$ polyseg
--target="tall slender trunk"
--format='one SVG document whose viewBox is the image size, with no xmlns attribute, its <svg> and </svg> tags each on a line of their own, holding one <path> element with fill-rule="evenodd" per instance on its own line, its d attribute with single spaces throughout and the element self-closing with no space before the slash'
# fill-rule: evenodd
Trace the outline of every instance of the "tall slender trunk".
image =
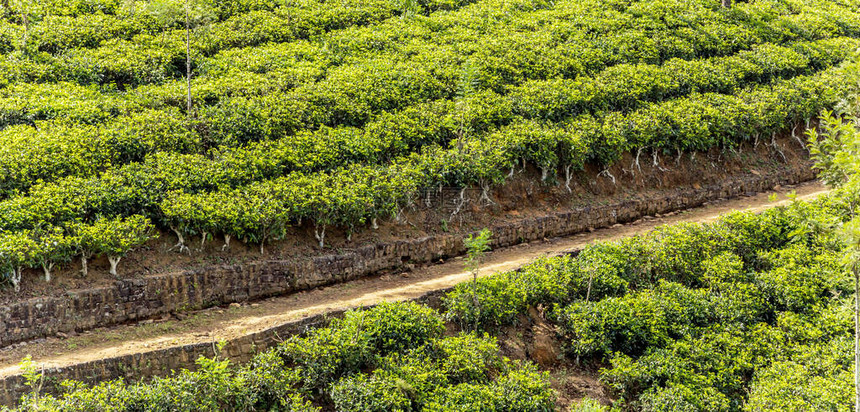
<svg viewBox="0 0 860 412">
<path fill-rule="evenodd" d="M 27 13 L 22 11 L 22 16 L 24 27 L 24 33 L 22 47 L 22 48 L 25 53 L 28 49 L 29 35 L 29 18 Z"/>
<path fill-rule="evenodd" d="M 860 412 L 860 266 L 855 264 L 854 267 L 854 399 L 854 412 Z"/>
<path fill-rule="evenodd" d="M 477 285 L 478 272 L 477 265 L 471 274 L 473 275 L 472 282 L 472 294 L 473 302 L 475 309 L 475 318 L 474 323 L 473 330 L 477 332 L 479 328 L 480 324 L 481 316 L 481 312 L 480 301 L 478 295 L 478 283 Z"/>
<path fill-rule="evenodd" d="M 191 73 L 190 44 L 190 22 L 188 1 L 186 0 L 185 3 L 186 48 L 186 69 L 187 91 L 187 116 L 189 120 L 191 120 L 192 112 L 191 79 L 190 80 Z"/>
</svg>

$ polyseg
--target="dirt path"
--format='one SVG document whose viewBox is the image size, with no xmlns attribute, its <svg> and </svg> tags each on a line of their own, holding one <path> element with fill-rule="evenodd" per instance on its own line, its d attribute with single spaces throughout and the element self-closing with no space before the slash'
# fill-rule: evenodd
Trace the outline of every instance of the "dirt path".
<svg viewBox="0 0 860 412">
<path fill-rule="evenodd" d="M 445 262 L 417 269 L 408 273 L 367 278 L 347 283 L 243 305 L 234 304 L 226 308 L 214 308 L 192 313 L 182 319 L 168 319 L 94 330 L 76 336 L 54 337 L 16 345 L 0 350 L 0 377 L 19 374 L 18 362 L 24 357 L 30 354 L 37 363 L 46 367 L 63 367 L 78 363 L 180 345 L 229 339 L 260 331 L 287 322 L 338 309 L 366 306 L 382 301 L 401 300 L 418 297 L 428 292 L 449 287 L 469 279 L 469 274 L 463 271 L 462 257 Z M 481 270 L 483 275 L 516 269 L 539 257 L 558 254 L 579 249 L 595 241 L 615 239 L 646 232 L 660 225 L 684 222 L 707 222 L 733 210 L 762 210 L 788 202 L 784 195 L 795 189 L 800 199 L 811 198 L 826 192 L 826 188 L 816 182 L 778 189 L 781 201 L 773 202 L 768 199 L 773 192 L 723 201 L 675 214 L 646 218 L 631 224 L 598 230 L 573 236 L 526 244 L 491 252 Z"/>
</svg>

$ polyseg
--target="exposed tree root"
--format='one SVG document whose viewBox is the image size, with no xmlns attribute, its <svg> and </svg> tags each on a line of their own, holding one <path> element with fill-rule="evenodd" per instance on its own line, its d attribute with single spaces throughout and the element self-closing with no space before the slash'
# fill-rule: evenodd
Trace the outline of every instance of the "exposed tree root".
<svg viewBox="0 0 860 412">
<path fill-rule="evenodd" d="M 603 171 L 598 174 L 598 176 L 604 175 L 611 179 L 611 180 L 614 186 L 615 185 L 617 184 L 617 180 L 616 179 L 611 173 L 609 170 L 610 169 L 604 169 Z"/>
</svg>

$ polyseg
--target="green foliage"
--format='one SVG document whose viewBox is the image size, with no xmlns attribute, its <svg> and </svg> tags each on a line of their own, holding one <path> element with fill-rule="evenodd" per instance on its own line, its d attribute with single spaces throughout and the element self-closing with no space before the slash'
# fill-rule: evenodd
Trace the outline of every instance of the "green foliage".
<svg viewBox="0 0 860 412">
<path fill-rule="evenodd" d="M 361 375 L 345 378 L 333 386 L 332 397 L 338 410 L 365 411 L 380 410 L 420 410 L 428 399 L 432 398 L 436 392 L 450 386 L 469 382 L 481 385 L 489 383 L 492 377 L 502 366 L 498 356 L 499 349 L 494 340 L 486 337 L 480 338 L 473 335 L 462 335 L 457 337 L 434 340 L 423 346 L 404 353 L 394 353 L 379 361 L 380 365 L 371 375 Z"/>
<path fill-rule="evenodd" d="M 791 3 L 739 3 L 728 13 L 705 1 L 645 0 L 607 5 L 600 1 L 407 0 L 277 1 L 244 0 L 144 1 L 95 0 L 14 2 L 0 12 L 0 215 L 0 232 L 11 233 L 140 215 L 184 238 L 222 236 L 264 246 L 285 236 L 288 227 L 310 221 L 323 248 L 327 229 L 334 225 L 350 235 L 397 213 L 412 201 L 418 188 L 480 186 L 486 195 L 528 163 L 540 169 L 545 184 L 556 184 L 560 170 L 569 189 L 573 174 L 587 165 L 610 166 L 626 152 L 662 155 L 733 147 L 782 130 L 792 130 L 847 97 L 841 84 L 851 73 L 836 67 L 857 49 L 860 27 L 855 1 L 823 4 L 810 0 Z M 194 34 L 191 43 L 194 121 L 185 112 L 185 5 Z M 675 267 L 682 283 L 696 267 Z M 828 126 L 823 133 L 841 137 L 843 129 Z M 822 142 L 821 156 L 834 151 Z"/>
<path fill-rule="evenodd" d="M 79 238 L 79 244 L 82 249 L 88 251 L 88 255 L 103 255 L 115 257 L 125 256 L 129 251 L 151 239 L 152 225 L 144 216 L 135 215 L 128 218 L 114 219 L 98 219 L 91 225 L 84 225 L 74 228 L 75 235 Z"/>
<path fill-rule="evenodd" d="M 855 161 L 860 155 L 860 134 L 852 121 L 846 120 L 839 116 L 835 116 L 830 112 L 824 111 L 820 117 L 821 125 L 821 134 L 815 129 L 808 130 L 808 135 L 810 143 L 810 152 L 815 164 L 815 168 L 819 170 L 822 181 L 832 186 L 841 186 L 860 173 L 859 167 Z"/>
<path fill-rule="evenodd" d="M 606 412 L 610 409 L 607 406 L 603 405 L 598 401 L 588 397 L 586 397 L 579 403 L 571 407 L 570 412 Z"/>
<path fill-rule="evenodd" d="M 490 244 L 492 233 L 491 231 L 485 228 L 480 231 L 477 235 L 470 235 L 464 240 L 464 244 L 467 250 L 467 255 L 466 264 L 471 272 L 476 272 L 483 261 L 485 254 L 491 249 Z"/>
<path fill-rule="evenodd" d="M 442 338 L 442 317 L 431 309 L 414 303 L 392 303 L 365 310 L 347 312 L 342 320 L 335 320 L 328 327 L 311 330 L 305 337 L 294 337 L 275 348 L 257 355 L 246 365 L 234 367 L 228 361 L 201 357 L 194 372 L 181 370 L 166 378 L 156 378 L 149 382 L 128 384 L 121 380 L 106 382 L 91 387 L 71 381 L 63 383 L 66 392 L 60 397 L 40 396 L 36 393 L 23 397 L 20 410 L 61 411 L 302 411 L 319 411 L 313 404 L 330 404 L 343 411 L 438 410 L 460 410 L 476 401 L 493 411 L 550 411 L 554 404 L 554 392 L 550 389 L 548 376 L 529 364 L 512 363 L 501 357 L 496 339 L 468 334 Z M 487 397 L 451 403 L 463 395 L 486 392 Z M 40 380 L 34 374 L 31 382 Z"/>
<path fill-rule="evenodd" d="M 465 383 L 448 387 L 438 391 L 430 398 L 423 410 L 432 411 L 532 411 L 537 412 L 550 411 L 554 409 L 554 393 L 549 387 L 546 373 L 538 372 L 534 366 L 523 365 L 515 363 L 505 365 L 505 374 L 489 385 L 480 385 Z"/>
<path fill-rule="evenodd" d="M 514 323 L 518 315 L 539 304 L 566 303 L 577 297 L 584 299 L 591 279 L 591 296 L 601 296 L 612 295 L 625 291 L 628 282 L 613 273 L 607 273 L 598 266 L 578 267 L 571 258 L 547 259 L 543 258 L 519 270 L 495 275 L 480 279 L 474 287 L 466 284 L 458 286 L 444 298 L 445 303 L 449 316 L 463 324 L 472 325 L 476 324 L 489 328 L 501 326 Z M 585 253 L 579 257 L 581 263 L 597 254 Z M 473 289 L 477 291 L 477 299 L 481 308 L 476 307 Z M 596 265 L 593 260 L 588 265 Z"/>
<path fill-rule="evenodd" d="M 686 335 L 691 330 L 705 326 L 713 316 L 712 311 L 706 303 L 706 297 L 704 293 L 687 289 L 680 285 L 662 281 L 655 288 L 617 298 L 611 297 L 595 302 L 578 302 L 566 308 L 558 314 L 559 322 L 572 339 L 572 351 L 578 355 L 607 354 L 617 352 L 640 354 L 647 348 L 660 347 L 665 345 L 675 337 Z"/>
<path fill-rule="evenodd" d="M 349 312 L 343 320 L 334 320 L 330 327 L 313 331 L 308 336 L 290 339 L 279 348 L 279 354 L 291 364 L 301 365 L 298 370 L 302 377 L 305 387 L 309 390 L 323 390 L 346 373 L 374 365 L 375 356 L 382 356 L 393 351 L 401 351 L 420 346 L 428 340 L 441 336 L 443 329 L 443 322 L 440 316 L 432 310 L 413 303 L 383 303 L 372 310 Z"/>
<path fill-rule="evenodd" d="M 809 410 L 830 411 L 842 410 L 853 402 L 853 378 L 851 374 L 852 350 L 850 341 L 846 339 L 837 339 L 819 347 L 806 348 L 797 360 L 779 361 L 756 373 L 752 383 L 748 402 L 743 408 L 747 411 Z"/>
<path fill-rule="evenodd" d="M 851 220 L 857 193 L 844 190 L 810 203 L 799 202 L 759 213 L 733 213 L 711 224 L 686 224 L 661 228 L 649 234 L 611 243 L 597 243 L 575 256 L 542 259 L 518 271 L 485 277 L 477 284 L 483 311 L 477 313 L 470 304 L 469 288 L 462 284 L 445 299 L 450 318 L 478 320 L 484 329 L 511 324 L 530 307 L 542 306 L 568 341 L 567 351 L 581 362 L 603 363 L 602 379 L 618 397 L 616 407 L 648 411 L 751 410 L 843 410 L 852 402 L 851 301 L 848 297 L 853 288 L 841 260 L 853 243 L 846 243 L 829 227 Z M 812 220 L 826 222 L 811 228 L 805 222 Z"/>
</svg>

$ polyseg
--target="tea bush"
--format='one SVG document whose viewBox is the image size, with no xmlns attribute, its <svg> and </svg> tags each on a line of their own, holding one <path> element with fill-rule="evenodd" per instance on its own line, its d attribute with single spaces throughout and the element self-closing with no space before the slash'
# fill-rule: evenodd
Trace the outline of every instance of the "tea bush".
<svg viewBox="0 0 860 412">
<path fill-rule="evenodd" d="M 421 187 L 480 187 L 486 195 L 529 163 L 542 170 L 542 181 L 567 185 L 586 164 L 609 167 L 626 152 L 657 157 L 720 148 L 726 150 L 808 124 L 820 109 L 832 107 L 841 74 L 835 68 L 857 48 L 860 28 L 856 2 L 826 3 L 808 0 L 789 5 L 773 1 L 742 2 L 725 11 L 713 3 L 643 0 L 632 2 L 500 0 L 391 0 L 323 2 L 195 1 L 187 57 L 182 3 L 171 0 L 157 3 L 108 1 L 34 4 L 23 10 L 4 8 L 0 34 L 0 211 L 0 233 L 18 232 L 23 246 L 38 228 L 69 233 L 73 223 L 143 214 L 162 230 L 175 232 L 181 245 L 191 237 L 235 239 L 263 246 L 282 237 L 288 227 L 311 222 L 323 247 L 327 227 L 337 226 L 350 235 L 408 207 Z M 265 191 L 302 194 L 268 209 Z M 51 260 L 56 251 L 31 249 L 39 261 Z M 190 90 L 186 91 L 186 56 L 191 64 Z M 236 207 L 221 215 L 215 213 L 232 200 Z"/>
<path fill-rule="evenodd" d="M 845 189 L 812 202 L 797 202 L 760 213 L 733 213 L 714 223 L 677 225 L 658 229 L 647 235 L 587 247 L 576 257 L 544 258 L 519 271 L 482 278 L 476 288 L 482 311 L 478 324 L 488 330 L 513 323 L 531 307 L 542 305 L 566 341 L 568 354 L 576 361 L 602 366 L 601 379 L 618 397 L 614 407 L 648 411 L 844 410 L 853 402 L 852 363 L 851 283 L 840 258 L 845 249 L 833 233 L 808 222 L 846 221 L 857 206 L 857 194 Z M 452 320 L 475 322 L 471 287 L 459 286 L 445 300 Z M 592 293 L 582 290 L 591 281 Z"/>
<path fill-rule="evenodd" d="M 342 320 L 334 319 L 328 327 L 310 330 L 306 336 L 293 337 L 271 350 L 258 354 L 247 364 L 236 367 L 226 360 L 200 357 L 196 371 L 181 370 L 165 378 L 156 378 L 148 382 L 128 383 L 121 380 L 101 383 L 92 387 L 69 381 L 62 383 L 65 393 L 58 397 L 35 394 L 25 395 L 19 410 L 62 411 L 269 411 L 318 411 L 320 404 L 333 404 L 338 410 L 351 411 L 428 410 L 462 410 L 467 404 L 450 404 L 458 392 L 475 391 L 489 394 L 485 400 L 471 399 L 486 404 L 489 411 L 550 411 L 554 404 L 554 393 L 549 386 L 548 376 L 529 364 L 511 362 L 501 357 L 498 345 L 492 337 L 470 334 L 442 337 L 442 317 L 432 309 L 413 303 L 384 303 L 374 308 L 347 312 Z"/>
</svg>

